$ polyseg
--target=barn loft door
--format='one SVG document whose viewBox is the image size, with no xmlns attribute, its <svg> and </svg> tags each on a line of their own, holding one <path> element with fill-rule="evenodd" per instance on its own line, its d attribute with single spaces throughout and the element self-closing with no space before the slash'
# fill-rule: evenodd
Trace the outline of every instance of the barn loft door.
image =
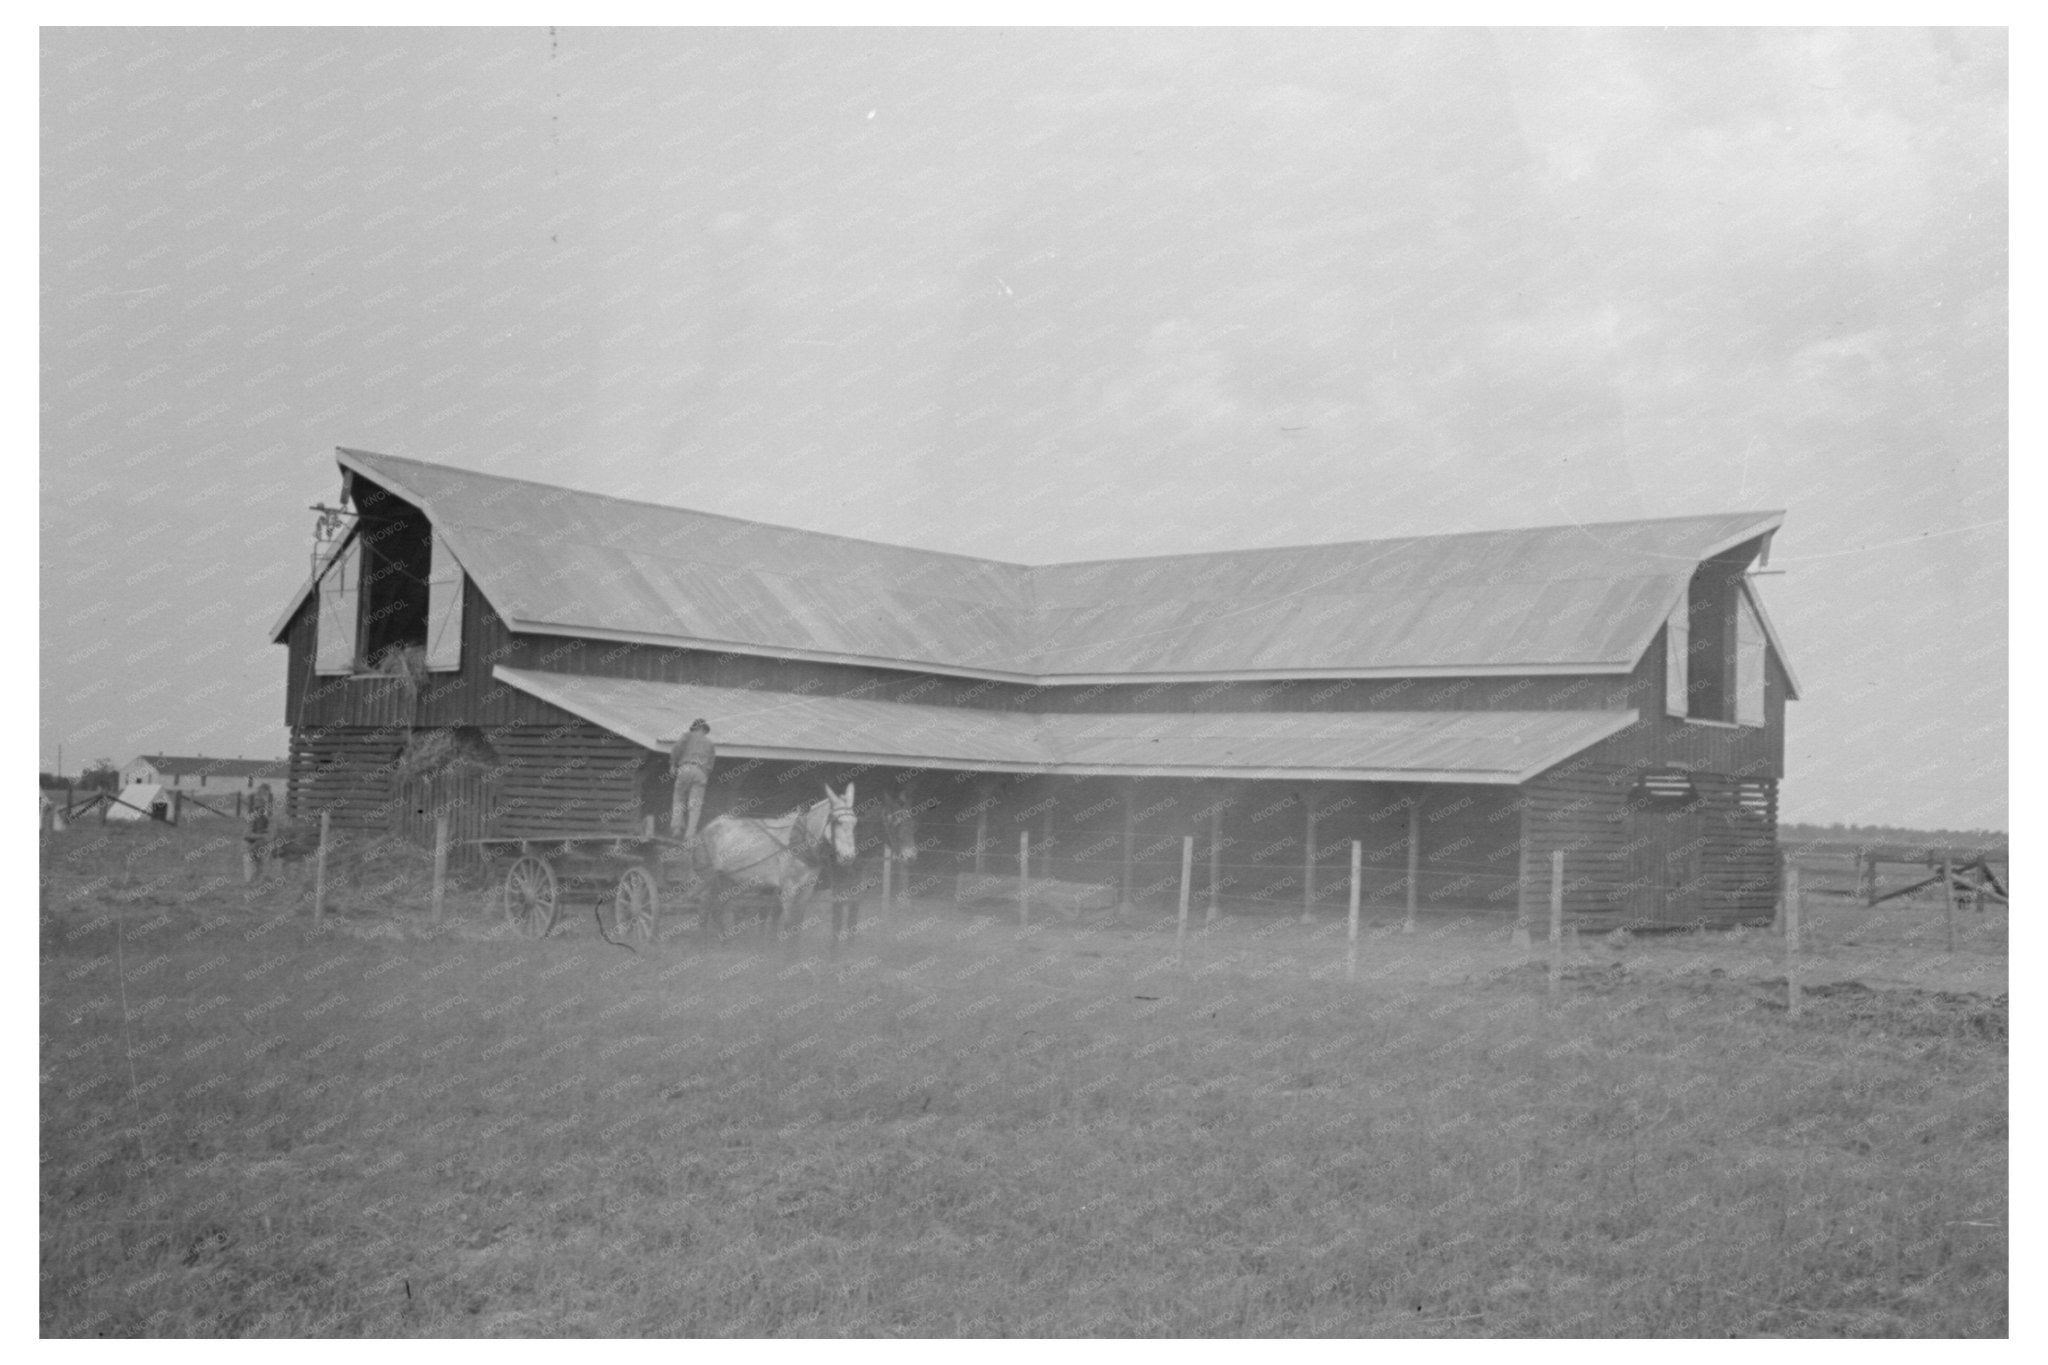
<svg viewBox="0 0 2048 1365">
<path fill-rule="evenodd" d="M 1701 879 L 1702 813 L 1696 809 L 1672 811 L 1639 810 L 1635 812 L 1635 864 L 1629 881 L 1636 890 L 1635 913 L 1639 919 L 1660 923 L 1687 924 L 1703 918 Z"/>
</svg>

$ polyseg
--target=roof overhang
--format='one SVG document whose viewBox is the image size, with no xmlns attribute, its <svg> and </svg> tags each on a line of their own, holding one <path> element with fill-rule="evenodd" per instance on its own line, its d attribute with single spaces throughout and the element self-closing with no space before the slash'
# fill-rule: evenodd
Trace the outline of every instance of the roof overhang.
<svg viewBox="0 0 2048 1365">
<path fill-rule="evenodd" d="M 1775 512 L 1762 517 L 1753 525 L 1708 546 L 1697 558 L 1701 562 L 1727 552 L 1751 540 L 1761 537 L 1764 541 L 1759 553 L 1767 555 L 1771 538 L 1782 525 L 1784 518 L 1784 512 Z"/>
<path fill-rule="evenodd" d="M 1080 686 L 1101 684 L 1247 682 L 1310 680 L 1616 675 L 1632 672 L 1634 659 L 1615 659 L 1557 664 L 1501 664 L 1411 665 L 1365 668 L 1312 668 L 1170 672 L 1138 672 L 1041 674 L 882 657 L 763 646 L 751 643 L 650 632 L 625 631 L 504 616 L 509 629 L 516 633 L 655 645 L 723 654 L 890 669 L 1036 687 Z"/>
<path fill-rule="evenodd" d="M 1024 713 L 539 672 L 496 665 L 494 678 L 652 751 L 666 751 L 695 716 L 710 717 L 722 756 L 882 767 L 1097 776 L 1406 782 L 1517 785 L 1637 722 L 1637 711 L 1376 711 L 1299 713 Z"/>
</svg>

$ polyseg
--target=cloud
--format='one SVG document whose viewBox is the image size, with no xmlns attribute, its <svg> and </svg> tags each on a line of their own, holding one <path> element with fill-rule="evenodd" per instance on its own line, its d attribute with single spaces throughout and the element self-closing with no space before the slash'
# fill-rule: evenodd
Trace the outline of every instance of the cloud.
<svg viewBox="0 0 2048 1365">
<path fill-rule="evenodd" d="M 1496 318 L 1480 327 L 1485 354 L 1495 366 L 1525 378 L 1611 378 L 1624 351 L 1640 343 L 1651 329 L 1645 318 L 1627 311 L 1614 299 L 1583 302 L 1563 302 L 1539 312 Z"/>
<path fill-rule="evenodd" d="M 2003 93 L 1983 91 L 1929 106 L 1925 70 L 1932 57 L 1912 35 L 1758 34 L 1741 31 L 1678 42 L 1652 34 L 1617 30 L 1525 33 L 1502 39 L 1504 65 L 1539 182 L 1584 240 L 1597 245 L 1612 267 L 1636 274 L 1725 269 L 1741 261 L 1780 258 L 1810 263 L 1849 254 L 1859 263 L 1888 267 L 1925 238 L 1941 209 L 1941 184 L 1979 164 L 1996 140 L 1982 137 L 1986 122 L 2002 120 Z"/>
</svg>

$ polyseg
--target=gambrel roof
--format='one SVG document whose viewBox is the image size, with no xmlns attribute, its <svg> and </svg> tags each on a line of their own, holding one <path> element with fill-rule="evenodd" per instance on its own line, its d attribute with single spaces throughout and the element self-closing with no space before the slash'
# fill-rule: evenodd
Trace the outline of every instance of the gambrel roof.
<svg viewBox="0 0 2048 1365">
<path fill-rule="evenodd" d="M 511 631 L 648 643 L 1036 683 L 1627 673 L 1641 658 L 1702 560 L 1772 535 L 1784 514 L 1766 511 L 1032 566 L 885 544 L 636 501 L 343 448 L 339 465 L 420 507 Z M 278 622 L 279 637 L 311 585 L 310 581 Z"/>
</svg>

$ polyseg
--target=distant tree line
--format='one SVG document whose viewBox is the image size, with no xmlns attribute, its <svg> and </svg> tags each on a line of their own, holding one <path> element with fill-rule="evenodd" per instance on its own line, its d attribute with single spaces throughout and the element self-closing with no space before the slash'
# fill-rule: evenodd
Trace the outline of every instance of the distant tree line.
<svg viewBox="0 0 2048 1365">
<path fill-rule="evenodd" d="M 1846 824 L 1835 822 L 1830 824 L 1780 823 L 1780 842 L 1847 844 L 1893 844 L 1988 848 L 2005 846 L 2008 840 L 2007 831 L 1991 829 L 1919 829 L 1893 826 Z"/>
<path fill-rule="evenodd" d="M 45 771 L 39 773 L 39 786 L 44 789 L 62 789 L 68 786 L 80 789 L 116 792 L 120 789 L 119 770 L 110 759 L 100 758 L 74 779 Z"/>
</svg>

